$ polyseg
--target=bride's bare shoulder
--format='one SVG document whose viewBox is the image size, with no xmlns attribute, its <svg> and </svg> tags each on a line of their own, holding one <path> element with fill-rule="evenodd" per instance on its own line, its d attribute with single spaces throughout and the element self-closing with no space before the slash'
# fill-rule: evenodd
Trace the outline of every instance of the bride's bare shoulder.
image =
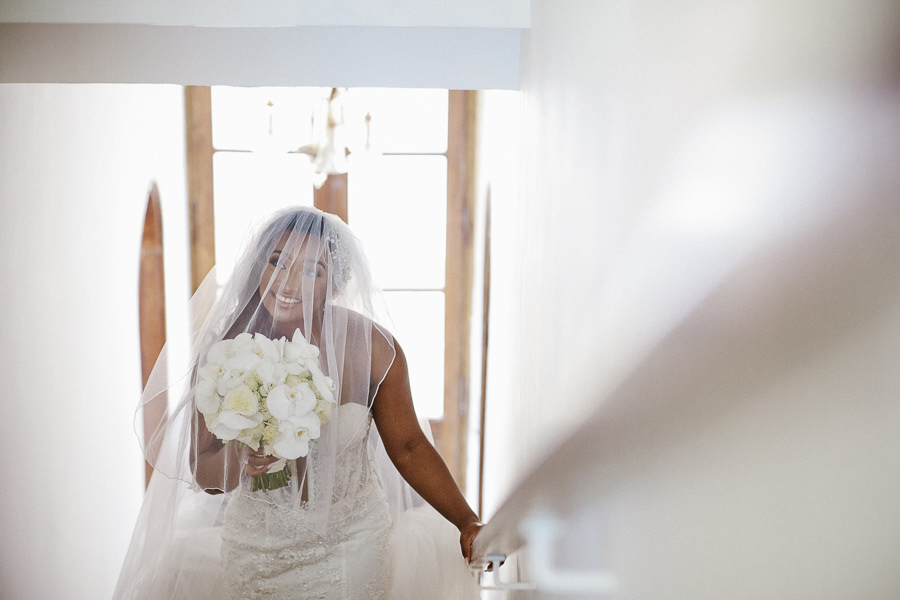
<svg viewBox="0 0 900 600">
<path fill-rule="evenodd" d="M 340 308 L 346 320 L 348 333 L 352 336 L 361 336 L 370 337 L 373 351 L 382 351 L 389 350 L 393 354 L 393 348 L 396 343 L 395 339 L 388 329 L 371 319 L 353 310 L 345 308 Z"/>
</svg>

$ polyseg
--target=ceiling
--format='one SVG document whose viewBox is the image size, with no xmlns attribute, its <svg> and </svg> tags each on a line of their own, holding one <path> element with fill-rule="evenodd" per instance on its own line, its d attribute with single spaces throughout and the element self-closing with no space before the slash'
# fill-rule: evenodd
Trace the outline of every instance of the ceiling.
<svg viewBox="0 0 900 600">
<path fill-rule="evenodd" d="M 296 85 L 365 87 L 433 87 L 457 89 L 518 89 L 520 35 L 530 24 L 529 0 L 399 0 L 259 0 L 134 1 L 3 0 L 0 13 L 0 83 L 170 83 L 188 85 Z"/>
</svg>

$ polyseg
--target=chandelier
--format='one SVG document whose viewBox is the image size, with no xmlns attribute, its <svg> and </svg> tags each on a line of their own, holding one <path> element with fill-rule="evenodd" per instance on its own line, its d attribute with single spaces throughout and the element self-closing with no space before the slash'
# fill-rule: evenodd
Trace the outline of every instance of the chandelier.
<svg viewBox="0 0 900 600">
<path fill-rule="evenodd" d="M 321 101 L 311 116 L 312 141 L 294 151 L 309 156 L 313 172 L 313 183 L 318 190 L 330 175 L 347 173 L 352 162 L 358 161 L 361 157 L 373 154 L 371 138 L 371 114 L 367 113 L 363 119 L 358 118 L 349 101 L 349 90 L 345 88 L 331 88 L 329 95 Z"/>
</svg>

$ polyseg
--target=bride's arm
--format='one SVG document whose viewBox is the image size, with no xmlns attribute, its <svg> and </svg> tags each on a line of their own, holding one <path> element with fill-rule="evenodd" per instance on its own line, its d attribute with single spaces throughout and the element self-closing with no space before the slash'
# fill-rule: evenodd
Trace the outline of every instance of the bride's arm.
<svg viewBox="0 0 900 600">
<path fill-rule="evenodd" d="M 406 358 L 400 346 L 394 341 L 395 358 L 379 388 L 373 403 L 373 416 L 389 457 L 405 480 L 431 505 L 460 531 L 461 551 L 468 562 L 471 555 L 471 545 L 481 527 L 478 517 L 465 500 L 445 463 L 422 431 L 414 411 L 409 382 Z"/>
<path fill-rule="evenodd" d="M 205 417 L 195 410 L 193 415 L 190 460 L 190 466 L 197 484 L 207 492 L 211 494 L 216 494 L 232 490 L 238 486 L 242 462 L 238 443 L 225 444 L 209 431 L 204 421 Z"/>
</svg>

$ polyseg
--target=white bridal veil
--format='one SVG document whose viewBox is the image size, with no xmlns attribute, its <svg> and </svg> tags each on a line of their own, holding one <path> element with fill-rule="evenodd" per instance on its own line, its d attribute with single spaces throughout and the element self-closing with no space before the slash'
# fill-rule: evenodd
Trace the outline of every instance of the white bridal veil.
<svg viewBox="0 0 900 600">
<path fill-rule="evenodd" d="M 222 339 L 232 339 L 244 333 L 261 334 L 270 339 L 292 338 L 294 331 L 280 329 L 286 321 L 296 325 L 304 339 L 319 348 L 319 367 L 333 381 L 333 396 L 337 404 L 355 403 L 369 408 L 395 357 L 393 336 L 389 333 L 381 293 L 373 282 L 359 243 L 342 220 L 306 207 L 287 209 L 274 215 L 252 235 L 228 282 L 218 294 L 214 276 L 210 275 L 191 300 L 190 309 L 194 325 L 192 354 L 181 381 L 164 381 L 166 351 L 162 353 L 142 395 L 136 418 L 166 402 L 172 405 L 168 415 L 146 443 L 143 450 L 154 471 L 116 590 L 115 598 L 225 598 L 219 564 L 220 532 L 224 511 L 233 491 L 246 478 L 247 446 L 234 442 L 223 443 L 210 433 L 197 409 L 198 372 L 204 367 L 210 348 Z M 318 438 L 311 441 L 308 454 L 288 463 L 291 476 L 287 487 L 253 497 L 262 502 L 276 503 L 284 510 L 304 510 L 306 527 L 320 536 L 327 534 L 337 455 L 341 452 L 336 418 L 323 423 Z M 464 568 L 458 549 L 455 527 L 439 519 L 401 479 L 387 459 L 374 426 L 369 445 L 379 479 L 392 500 L 395 534 L 407 537 L 394 546 L 421 559 L 438 560 L 437 550 L 424 550 L 436 538 L 453 550 L 458 567 Z M 303 277 L 283 277 L 287 269 L 301 267 Z M 393 563 L 417 560 L 409 554 Z M 406 564 L 401 570 L 415 569 L 415 564 Z"/>
</svg>

